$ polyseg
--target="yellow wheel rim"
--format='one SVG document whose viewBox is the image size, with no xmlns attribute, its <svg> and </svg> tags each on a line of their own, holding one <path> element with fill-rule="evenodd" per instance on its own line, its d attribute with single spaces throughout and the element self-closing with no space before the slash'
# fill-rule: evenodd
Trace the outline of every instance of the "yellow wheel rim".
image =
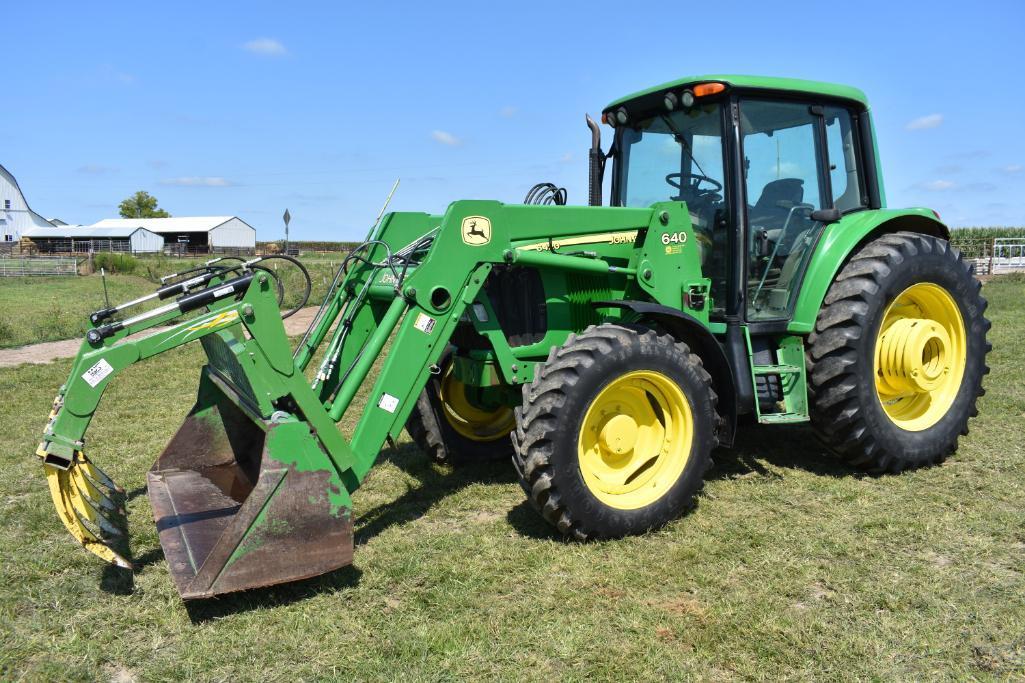
<svg viewBox="0 0 1025 683">
<path fill-rule="evenodd" d="M 693 415 L 688 401 L 678 385 L 663 374 L 651 371 L 633 371 L 616 378 L 599 393 L 585 413 L 578 439 L 579 467 L 586 486 L 601 502 L 611 507 L 625 510 L 642 508 L 655 502 L 668 492 L 679 479 L 689 459 L 693 440 Z"/>
<path fill-rule="evenodd" d="M 887 308 L 876 340 L 875 363 L 876 390 L 880 403 L 891 420 L 906 431 L 921 431 L 933 426 L 945 416 L 957 396 L 964 375 L 967 357 L 966 330 L 960 311 L 954 299 L 946 289 L 933 283 L 919 283 L 903 291 Z"/>
<path fill-rule="evenodd" d="M 467 396 L 467 385 L 455 377 L 450 364 L 441 381 L 440 396 L 444 416 L 449 425 L 460 435 L 472 441 L 489 442 L 508 436 L 515 424 L 513 409 L 504 405 L 491 410 L 483 409 L 473 404 Z"/>
</svg>

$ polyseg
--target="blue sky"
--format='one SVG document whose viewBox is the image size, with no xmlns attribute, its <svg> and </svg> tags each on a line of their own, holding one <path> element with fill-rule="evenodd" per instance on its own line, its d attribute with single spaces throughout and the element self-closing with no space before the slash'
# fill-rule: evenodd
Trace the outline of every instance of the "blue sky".
<svg viewBox="0 0 1025 683">
<path fill-rule="evenodd" d="M 257 228 L 259 240 L 280 237 L 282 210 L 292 211 L 292 239 L 357 239 L 364 234 L 396 177 L 403 178 L 391 208 L 440 212 L 454 199 L 479 197 L 519 202 L 532 184 L 545 179 L 567 187 L 571 203 L 586 203 L 586 131 L 582 118 L 623 94 L 692 73 L 755 73 L 844 82 L 863 88 L 872 100 L 890 205 L 935 207 L 951 225 L 1025 225 L 1025 2 L 893 2 L 876 3 L 750 2 L 343 3 L 339 2 L 8 3 L 3 13 L 5 115 L 0 119 L 0 162 L 16 175 L 34 210 L 80 224 L 116 215 L 117 202 L 139 188 L 152 192 L 173 215 L 239 215 Z"/>
</svg>

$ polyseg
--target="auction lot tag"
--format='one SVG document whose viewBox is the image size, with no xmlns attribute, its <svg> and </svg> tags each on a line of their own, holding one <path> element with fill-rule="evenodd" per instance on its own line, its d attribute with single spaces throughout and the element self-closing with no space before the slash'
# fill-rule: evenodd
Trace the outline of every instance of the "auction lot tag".
<svg viewBox="0 0 1025 683">
<path fill-rule="evenodd" d="M 435 327 L 436 320 L 421 312 L 418 315 L 414 323 L 414 327 L 424 333 L 430 335 Z"/>
<path fill-rule="evenodd" d="M 90 386 L 94 388 L 105 378 L 112 373 L 114 369 L 105 359 L 101 359 L 85 372 L 82 377 Z"/>
<path fill-rule="evenodd" d="M 378 407 L 390 413 L 394 413 L 398 405 L 398 398 L 384 392 L 381 397 L 378 403 Z"/>
</svg>

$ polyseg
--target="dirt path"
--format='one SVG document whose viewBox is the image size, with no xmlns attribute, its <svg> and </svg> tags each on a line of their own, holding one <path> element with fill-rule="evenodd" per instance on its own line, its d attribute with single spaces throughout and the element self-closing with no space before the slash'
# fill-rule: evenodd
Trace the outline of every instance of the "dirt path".
<svg viewBox="0 0 1025 683">
<path fill-rule="evenodd" d="M 11 367 L 22 364 L 47 364 L 59 359 L 72 358 L 76 355 L 81 344 L 81 338 L 40 343 L 9 349 L 0 349 L 0 367 Z M 289 335 L 301 334 L 305 331 L 316 312 L 316 307 L 307 307 L 284 321 L 286 330 Z M 150 334 L 169 328 L 161 327 L 146 332 Z"/>
</svg>

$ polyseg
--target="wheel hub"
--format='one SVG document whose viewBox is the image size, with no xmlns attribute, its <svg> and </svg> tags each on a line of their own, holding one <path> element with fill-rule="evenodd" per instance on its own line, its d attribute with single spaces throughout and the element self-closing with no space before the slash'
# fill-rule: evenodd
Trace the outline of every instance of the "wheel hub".
<svg viewBox="0 0 1025 683">
<path fill-rule="evenodd" d="M 602 428 L 599 437 L 600 445 L 603 451 L 615 456 L 621 456 L 633 451 L 637 441 L 639 429 L 637 423 L 632 416 L 624 414 L 618 414 L 609 419 Z"/>
<path fill-rule="evenodd" d="M 613 379 L 592 401 L 582 421 L 579 436 L 579 466 L 584 482 L 593 495 L 607 505 L 621 509 L 635 509 L 647 506 L 662 497 L 678 480 L 688 461 L 693 440 L 693 416 L 688 401 L 677 384 L 664 375 L 651 371 L 633 371 Z"/>
<path fill-rule="evenodd" d="M 934 320 L 918 318 L 904 318 L 894 321 L 879 337 L 879 364 L 882 382 L 886 384 L 893 393 L 922 392 L 934 391 L 951 371 L 951 339 L 946 330 Z"/>
<path fill-rule="evenodd" d="M 967 362 L 967 333 L 958 305 L 951 294 L 941 286 L 931 283 L 919 283 L 908 288 L 898 295 L 886 309 L 876 342 L 875 355 L 875 382 L 878 399 L 887 415 L 897 426 L 909 431 L 921 431 L 934 425 L 944 417 L 957 397 Z"/>
</svg>

